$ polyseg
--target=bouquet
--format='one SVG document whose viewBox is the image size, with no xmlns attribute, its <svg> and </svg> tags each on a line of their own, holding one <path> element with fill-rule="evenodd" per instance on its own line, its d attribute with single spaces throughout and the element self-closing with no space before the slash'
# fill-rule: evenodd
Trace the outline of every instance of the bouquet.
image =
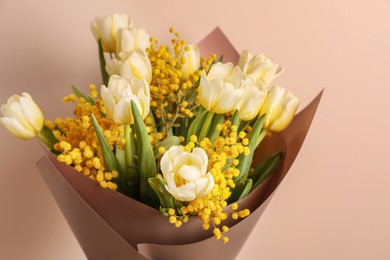
<svg viewBox="0 0 390 260">
<path fill-rule="evenodd" d="M 222 249 L 227 258 L 234 257 L 245 240 L 229 230 L 241 224 L 248 236 L 257 218 L 245 223 L 263 204 L 287 172 L 300 148 L 318 104 L 319 97 L 303 112 L 300 118 L 294 118 L 299 101 L 290 91 L 278 86 L 271 86 L 272 81 L 284 70 L 265 54 L 255 54 L 246 50 L 242 51 L 236 64 L 214 54 L 202 58 L 197 45 L 187 44 L 173 28 L 168 29 L 172 37 L 171 44 L 163 45 L 148 35 L 145 29 L 134 27 L 130 18 L 125 15 L 115 14 L 97 18 L 90 25 L 98 45 L 102 82 L 99 86 L 91 84 L 87 95 L 72 85 L 72 93 L 64 98 L 64 103 L 74 103 L 74 116 L 63 119 L 45 120 L 41 111 L 28 93 L 12 96 L 2 105 L 0 123 L 14 136 L 24 139 L 38 137 L 47 148 L 45 152 L 54 169 L 40 160 L 38 166 L 88 257 L 106 259 L 110 253 L 115 259 L 144 256 L 159 259 L 181 259 L 190 250 L 194 258 L 203 254 L 195 248 L 203 248 L 202 240 L 210 244 L 208 257 Z M 107 241 L 103 249 L 89 241 L 97 230 L 102 230 L 101 241 Z M 169 256 L 173 246 L 181 252 Z M 64 193 L 73 198 L 68 201 Z"/>
</svg>

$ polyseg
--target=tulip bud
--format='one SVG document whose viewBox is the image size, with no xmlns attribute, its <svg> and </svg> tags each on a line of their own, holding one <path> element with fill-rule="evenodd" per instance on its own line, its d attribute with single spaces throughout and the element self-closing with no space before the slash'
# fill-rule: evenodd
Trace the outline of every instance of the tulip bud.
<svg viewBox="0 0 390 260">
<path fill-rule="evenodd" d="M 150 60 L 144 52 L 138 49 L 130 52 L 121 52 L 119 55 L 119 59 L 113 59 L 107 62 L 106 67 L 107 72 L 110 76 L 114 75 L 118 75 L 122 77 L 129 78 L 135 77 L 139 79 L 145 79 L 150 85 L 152 77 L 152 69 Z"/>
<path fill-rule="evenodd" d="M 44 123 L 44 119 L 41 111 L 28 93 L 22 93 L 22 96 L 16 95 L 13 96 L 8 99 L 7 103 L 1 106 L 1 111 L 4 117 L 0 117 L 0 123 L 13 135 L 19 138 L 24 139 L 30 139 L 38 135 L 42 128 Z"/>
<path fill-rule="evenodd" d="M 117 45 L 116 52 L 118 56 L 120 52 L 125 52 L 129 53 L 134 50 L 139 49 L 143 51 L 147 51 L 145 50 L 150 47 L 149 35 L 148 34 L 145 29 L 141 28 L 120 28 L 117 32 Z"/>
<path fill-rule="evenodd" d="M 207 171 L 208 161 L 208 157 L 205 151 L 201 148 L 195 148 L 190 152 L 186 152 L 179 146 L 173 146 L 162 156 L 160 165 L 163 176 L 166 183 L 165 188 L 174 198 L 180 201 L 191 201 L 204 196 L 210 192 L 214 185 L 214 179 L 211 173 Z"/>
<path fill-rule="evenodd" d="M 212 112 L 219 114 L 223 114 L 231 111 L 235 109 L 242 96 L 243 92 L 241 88 L 245 78 L 240 69 L 231 63 L 216 63 L 211 68 L 207 76 L 203 70 L 199 88 L 199 99 L 202 106 Z"/>
<path fill-rule="evenodd" d="M 257 82 L 267 88 L 271 82 L 283 71 L 283 68 L 274 63 L 272 59 L 263 54 L 254 54 L 248 51 L 249 50 L 244 50 L 240 55 L 238 65 L 246 76 L 253 78 L 255 82 Z"/>
<path fill-rule="evenodd" d="M 184 51 L 184 52 L 183 56 L 185 61 L 182 65 L 182 66 L 181 70 L 183 79 L 188 79 L 190 74 L 191 74 L 198 69 L 199 69 L 200 65 L 200 56 L 199 49 L 194 45 L 187 45 L 188 49 Z"/>
<path fill-rule="evenodd" d="M 291 122 L 294 116 L 299 104 L 299 99 L 290 92 L 283 88 L 278 86 L 275 86 L 271 88 L 266 97 L 260 112 L 260 115 L 266 114 L 263 126 L 267 130 L 275 132 L 279 132 L 285 129 Z"/>
<path fill-rule="evenodd" d="M 101 89 L 101 95 L 108 114 L 117 125 L 124 125 L 133 124 L 134 120 L 131 107 L 131 100 L 136 104 L 137 108 L 143 119 L 145 119 L 149 112 L 150 108 L 150 92 L 148 83 L 146 81 L 135 78 L 130 79 L 121 77 L 116 75 L 112 75 L 109 80 L 108 87 L 102 86 Z"/>
<path fill-rule="evenodd" d="M 121 14 L 115 14 L 102 17 L 96 17 L 94 21 L 91 24 L 91 29 L 97 41 L 101 40 L 102 47 L 104 51 L 112 53 L 116 53 L 116 41 L 117 33 L 118 29 L 123 28 L 132 27 L 132 20 L 127 15 Z"/>
<path fill-rule="evenodd" d="M 237 108 L 239 112 L 239 119 L 245 121 L 249 121 L 253 119 L 258 116 L 261 108 L 265 99 L 267 91 L 264 89 L 259 88 L 257 85 L 251 82 L 246 84 L 242 87 L 243 92 L 243 96 L 238 105 Z"/>
</svg>

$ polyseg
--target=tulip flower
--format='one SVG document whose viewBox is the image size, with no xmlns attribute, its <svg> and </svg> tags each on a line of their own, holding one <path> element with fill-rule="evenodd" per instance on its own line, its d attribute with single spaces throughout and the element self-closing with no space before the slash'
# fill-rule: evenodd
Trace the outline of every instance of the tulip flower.
<svg viewBox="0 0 390 260">
<path fill-rule="evenodd" d="M 6 104 L 1 105 L 1 111 L 3 115 L 0 119 L 0 123 L 13 135 L 19 138 L 24 139 L 31 139 L 39 134 L 44 124 L 44 119 L 41 111 L 28 93 L 22 93 L 21 97 L 20 95 L 15 95 L 9 98 Z"/>
<path fill-rule="evenodd" d="M 283 88 L 278 86 L 273 86 L 270 90 L 267 95 L 260 111 L 260 115 L 266 114 L 263 126 L 267 130 L 275 132 L 279 132 L 285 129 L 291 122 L 294 116 L 296 111 L 299 104 L 299 99 L 290 92 Z"/>
<path fill-rule="evenodd" d="M 185 62 L 181 65 L 183 66 L 181 69 L 183 79 L 188 79 L 190 74 L 191 74 L 200 67 L 200 56 L 199 49 L 194 45 L 187 45 L 188 49 L 184 51 L 183 58 L 184 56 Z"/>
<path fill-rule="evenodd" d="M 260 88 L 255 84 L 253 82 L 249 81 L 248 83 L 243 86 L 243 96 L 239 103 L 237 107 L 239 112 L 239 119 L 245 121 L 249 121 L 253 119 L 258 116 L 266 96 L 267 90 Z"/>
<path fill-rule="evenodd" d="M 141 28 L 120 28 L 117 32 L 117 41 L 116 52 L 118 56 L 120 52 L 125 52 L 129 53 L 134 50 L 139 49 L 143 51 L 147 51 L 145 50 L 150 47 L 150 42 L 149 40 L 150 38 L 148 34 L 145 29 Z"/>
<path fill-rule="evenodd" d="M 115 58 L 107 62 L 106 67 L 107 72 L 110 76 L 114 75 L 118 75 L 122 77 L 130 78 L 135 77 L 139 79 L 145 79 L 150 85 L 152 77 L 152 69 L 150 60 L 144 52 L 138 49 L 130 52 L 121 52 L 119 55 L 119 59 Z"/>
<path fill-rule="evenodd" d="M 96 17 L 94 21 L 91 24 L 91 29 L 97 41 L 101 40 L 102 47 L 104 51 L 112 53 L 116 53 L 116 41 L 117 33 L 118 29 L 123 28 L 132 27 L 132 20 L 127 15 L 121 14 L 115 14 L 102 17 Z"/>
<path fill-rule="evenodd" d="M 202 106 L 212 112 L 219 114 L 223 114 L 231 111 L 235 109 L 243 94 L 242 85 L 245 79 L 245 76 L 238 67 L 229 62 L 225 64 L 218 62 L 212 66 L 207 76 L 203 70 L 199 88 L 199 99 Z"/>
<path fill-rule="evenodd" d="M 274 63 L 272 59 L 263 54 L 254 54 L 248 51 L 249 50 L 244 50 L 240 55 L 238 65 L 245 75 L 253 78 L 255 82 L 257 82 L 267 88 L 271 82 L 283 71 L 283 68 Z"/>
<path fill-rule="evenodd" d="M 183 201 L 191 201 L 197 198 L 200 198 L 208 194 L 214 186 L 214 179 L 211 173 L 207 171 L 208 161 L 208 157 L 205 151 L 201 148 L 193 148 L 192 152 L 186 152 L 179 146 L 172 146 L 169 150 L 165 152 L 161 159 L 161 170 L 166 183 L 165 188 L 176 200 Z"/>
<path fill-rule="evenodd" d="M 149 112 L 150 108 L 150 92 L 148 83 L 144 80 L 135 78 L 130 79 L 114 75 L 109 79 L 108 87 L 104 86 L 101 87 L 101 95 L 108 114 L 117 125 L 126 125 L 133 124 L 134 122 L 131 105 L 131 101 L 133 101 L 137 107 L 137 108 L 143 119 L 145 119 Z"/>
</svg>

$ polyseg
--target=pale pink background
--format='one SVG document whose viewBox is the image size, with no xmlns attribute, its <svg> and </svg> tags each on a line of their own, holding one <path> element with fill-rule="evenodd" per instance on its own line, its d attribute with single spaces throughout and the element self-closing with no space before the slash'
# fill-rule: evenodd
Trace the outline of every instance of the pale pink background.
<svg viewBox="0 0 390 260">
<path fill-rule="evenodd" d="M 85 90 L 89 83 L 100 81 L 96 45 L 89 29 L 89 23 L 95 16 L 119 12 L 127 13 L 133 17 L 137 26 L 145 27 L 150 34 L 164 41 L 168 39 L 167 29 L 173 25 L 188 42 L 196 42 L 219 25 L 239 51 L 246 48 L 256 52 L 265 52 L 286 68 L 285 73 L 277 80 L 278 84 L 288 88 L 301 98 L 303 108 L 324 86 L 326 90 L 312 127 L 300 154 L 290 172 L 277 191 L 268 209 L 237 259 L 390 259 L 390 162 L 388 133 L 390 129 L 389 103 L 390 93 L 390 0 L 358 1 L 256 0 L 220 1 L 150 1 L 120 0 L 100 1 L 0 0 L 0 104 L 13 94 L 28 91 L 39 104 L 48 119 L 69 114 L 72 106 L 61 105 L 61 98 L 69 92 L 69 86 L 73 84 Z M 42 155 L 36 141 L 23 142 L 12 137 L 0 127 L 0 184 L 0 259 L 86 259 L 36 168 L 35 163 Z"/>
</svg>

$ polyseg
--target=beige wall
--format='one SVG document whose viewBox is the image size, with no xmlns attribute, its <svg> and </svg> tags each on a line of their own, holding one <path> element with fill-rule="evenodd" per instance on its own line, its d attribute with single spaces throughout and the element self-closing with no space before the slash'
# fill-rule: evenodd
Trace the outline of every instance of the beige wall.
<svg viewBox="0 0 390 260">
<path fill-rule="evenodd" d="M 0 0 L 0 104 L 13 94 L 27 91 L 33 96 L 45 113 L 46 119 L 65 115 L 72 109 L 61 104 L 60 99 L 69 92 L 71 83 L 85 90 L 88 83 L 100 81 L 95 43 L 89 29 L 89 23 L 95 16 L 117 12 L 127 13 L 133 17 L 136 25 L 146 28 L 150 34 L 162 40 L 168 40 L 168 28 L 172 25 L 190 42 L 197 42 L 216 26 L 220 26 L 239 51 L 246 48 L 256 52 L 266 52 L 285 68 L 285 73 L 276 81 L 302 98 L 302 108 L 325 86 L 326 91 L 313 125 L 300 154 L 287 177 L 279 188 L 263 218 L 259 222 L 250 239 L 237 259 L 390 259 L 390 224 L 390 189 L 389 143 L 388 134 L 390 127 L 389 105 L 390 91 L 390 4 L 389 0 L 363 1 L 320 1 L 254 0 L 230 1 L 141 1 L 60 1 L 38 0 L 32 1 Z M 35 163 L 42 155 L 36 141 L 23 142 L 13 138 L 1 127 L 0 132 L 0 259 L 86 259 L 35 167 Z"/>
</svg>

